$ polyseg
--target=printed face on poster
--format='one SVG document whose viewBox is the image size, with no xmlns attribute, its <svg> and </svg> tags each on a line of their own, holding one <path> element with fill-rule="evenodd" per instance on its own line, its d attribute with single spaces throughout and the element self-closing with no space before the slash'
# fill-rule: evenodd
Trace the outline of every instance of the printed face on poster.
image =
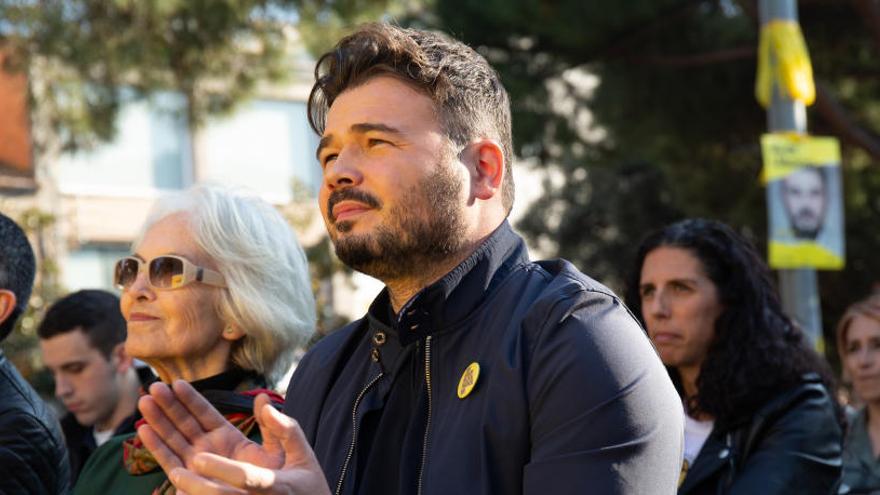
<svg viewBox="0 0 880 495">
<path fill-rule="evenodd" d="M 794 134 L 767 134 L 762 137 L 762 150 L 764 165 L 764 180 L 767 186 L 767 198 L 769 226 L 769 263 L 772 268 L 790 269 L 794 268 L 843 269 L 845 256 L 842 190 L 841 184 L 839 144 L 835 138 L 805 136 Z"/>
</svg>

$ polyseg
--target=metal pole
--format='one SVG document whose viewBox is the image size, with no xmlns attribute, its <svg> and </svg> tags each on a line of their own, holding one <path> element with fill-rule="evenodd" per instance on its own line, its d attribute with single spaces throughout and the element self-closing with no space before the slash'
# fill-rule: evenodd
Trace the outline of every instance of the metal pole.
<svg viewBox="0 0 880 495">
<path fill-rule="evenodd" d="M 810 267 L 805 269 L 779 270 L 779 282 L 781 298 L 784 310 L 800 324 L 815 348 L 821 341 L 822 335 L 821 314 L 816 271 Z M 767 114 L 768 131 L 793 131 L 805 133 L 807 129 L 806 111 L 803 103 L 792 100 L 781 94 L 778 87 L 774 85 L 771 104 Z M 778 19 L 789 20 L 797 22 L 798 16 L 796 0 L 759 0 L 760 21 L 762 26 L 772 20 Z M 769 195 L 766 201 L 770 204 Z"/>
</svg>

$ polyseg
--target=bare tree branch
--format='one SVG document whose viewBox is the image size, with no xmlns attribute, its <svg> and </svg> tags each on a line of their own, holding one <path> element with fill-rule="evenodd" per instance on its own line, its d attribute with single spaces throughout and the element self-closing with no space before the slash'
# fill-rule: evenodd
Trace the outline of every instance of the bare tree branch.
<svg viewBox="0 0 880 495">
<path fill-rule="evenodd" d="M 744 59 L 756 58 L 756 46 L 746 46 L 704 53 L 683 55 L 664 55 L 636 56 L 628 57 L 627 60 L 632 62 L 676 68 L 700 66 L 727 62 Z"/>
<path fill-rule="evenodd" d="M 850 116 L 848 111 L 842 105 L 832 94 L 825 84 L 817 81 L 816 86 L 816 95 L 815 108 L 826 122 L 841 139 L 861 148 L 871 155 L 874 160 L 880 161 L 880 137 L 873 133 L 860 127 Z"/>
<path fill-rule="evenodd" d="M 580 49 L 573 51 L 564 47 L 557 46 L 547 37 L 538 38 L 538 47 L 556 53 L 564 53 L 580 63 L 587 63 L 623 55 L 627 52 L 632 51 L 633 47 L 640 47 L 644 37 L 670 25 L 673 21 L 687 16 L 699 5 L 706 2 L 706 0 L 681 0 L 681 2 L 660 11 L 654 16 L 648 19 L 634 23 L 619 30 L 614 34 L 607 37 L 607 41 L 598 46 L 586 51 Z"/>
<path fill-rule="evenodd" d="M 870 30 L 874 40 L 875 47 L 880 54 L 880 1 L 876 0 L 852 0 L 853 5 Z"/>
<path fill-rule="evenodd" d="M 757 0 L 737 0 L 736 2 L 740 7 L 746 16 L 752 19 L 755 23 L 757 25 L 759 21 L 758 11 Z"/>
</svg>

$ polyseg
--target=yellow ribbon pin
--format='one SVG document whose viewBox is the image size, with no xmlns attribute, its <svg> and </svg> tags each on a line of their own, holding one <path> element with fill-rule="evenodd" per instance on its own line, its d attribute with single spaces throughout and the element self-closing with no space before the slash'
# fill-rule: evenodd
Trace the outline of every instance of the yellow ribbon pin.
<svg viewBox="0 0 880 495">
<path fill-rule="evenodd" d="M 476 362 L 472 362 L 464 371 L 457 387 L 457 394 L 459 399 L 463 399 L 469 395 L 477 383 L 480 371 L 480 365 Z"/>
</svg>

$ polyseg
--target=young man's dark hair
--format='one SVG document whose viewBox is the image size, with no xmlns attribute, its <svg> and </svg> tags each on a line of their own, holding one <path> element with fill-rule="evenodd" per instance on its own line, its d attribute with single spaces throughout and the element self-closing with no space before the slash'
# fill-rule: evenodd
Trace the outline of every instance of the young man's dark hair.
<svg viewBox="0 0 880 495">
<path fill-rule="evenodd" d="M 111 293 L 100 290 L 82 290 L 65 297 L 53 304 L 46 313 L 37 330 L 38 336 L 42 339 L 48 339 L 57 335 L 79 329 L 86 335 L 90 344 L 101 352 L 108 359 L 117 345 L 124 342 L 127 334 L 126 323 L 119 309 L 119 298 Z"/>
<path fill-rule="evenodd" d="M 419 90 L 433 101 L 440 121 L 447 136 L 455 145 L 462 147 L 475 138 L 489 136 L 498 140 L 503 152 L 506 165 L 503 187 L 503 205 L 509 212 L 514 202 L 514 184 L 512 171 L 513 153 L 510 106 L 508 95 L 494 69 L 473 49 L 441 33 L 402 28 L 394 25 L 377 23 L 364 25 L 354 34 L 342 39 L 334 50 L 323 55 L 316 64 L 315 73 L 316 82 L 308 99 L 308 114 L 310 125 L 319 135 L 323 133 L 327 114 L 336 97 L 376 76 L 387 75 L 395 77 Z"/>
<path fill-rule="evenodd" d="M 16 296 L 16 305 L 9 317 L 4 321 L 0 323 L 0 340 L 6 337 L 12 330 L 20 317 L 25 311 L 32 291 L 36 270 L 36 263 L 34 254 L 26 236 L 20 227 L 9 218 L 4 215 L 0 214 L 0 244 L 3 254 L 0 258 L 0 288 L 11 291 Z"/>
<path fill-rule="evenodd" d="M 70 469 L 65 445 L 56 419 L 50 410 L 0 350 L 0 434 L 0 493 L 68 493 L 70 480 Z M 27 238 L 22 229 L 6 216 L 0 213 L 0 342 L 8 335 L 27 306 L 35 275 L 35 258 Z"/>
</svg>

